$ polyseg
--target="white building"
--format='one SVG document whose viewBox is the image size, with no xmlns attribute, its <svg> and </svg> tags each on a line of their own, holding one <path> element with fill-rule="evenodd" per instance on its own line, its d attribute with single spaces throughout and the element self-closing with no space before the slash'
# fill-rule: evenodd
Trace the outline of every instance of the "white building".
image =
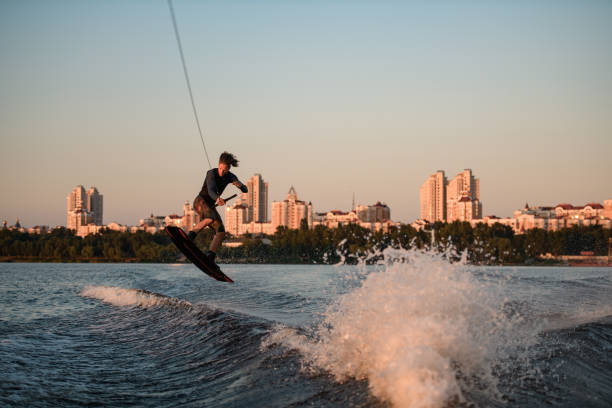
<svg viewBox="0 0 612 408">
<path fill-rule="evenodd" d="M 612 199 L 608 200 L 605 200 L 603 205 L 604 209 L 603 212 L 604 218 L 612 219 Z"/>
<path fill-rule="evenodd" d="M 489 226 L 492 226 L 497 223 L 508 226 L 510 226 L 516 233 L 519 225 L 518 219 L 514 218 L 501 218 L 494 215 L 486 216 L 484 218 L 476 219 L 469 221 L 473 228 L 478 224 L 485 224 Z"/>
<path fill-rule="evenodd" d="M 248 189 L 248 193 L 243 193 L 242 198 L 242 204 L 247 206 L 248 210 L 248 222 L 253 222 L 264 223 L 268 221 L 268 183 L 263 180 L 261 174 L 255 174 L 247 181 L 246 185 Z"/>
<path fill-rule="evenodd" d="M 116 222 L 112 222 L 107 225 L 106 224 L 106 228 L 112 231 L 125 232 L 129 231 L 128 230 L 128 227 L 120 224 Z"/>
<path fill-rule="evenodd" d="M 473 176 L 471 169 L 467 169 L 457 174 L 452 180 L 447 183 L 446 192 L 446 222 L 452 222 L 456 220 L 465 221 L 482 218 L 482 204 L 480 201 L 480 184 L 479 180 Z"/>
<path fill-rule="evenodd" d="M 589 203 L 584 206 L 572 206 L 574 205 L 563 203 L 565 204 L 560 204 L 555 207 L 554 208 L 555 215 L 558 217 L 562 217 L 578 219 L 602 218 L 606 217 L 604 216 L 605 211 L 604 206 L 598 203 Z"/>
<path fill-rule="evenodd" d="M 313 225 L 312 204 L 299 200 L 296 191 L 292 185 L 284 201 L 274 201 L 272 204 L 272 223 L 274 231 L 278 226 L 284 226 L 290 229 L 296 229 L 300 228 L 301 222 L 305 219 L 310 229 Z"/>
<path fill-rule="evenodd" d="M 154 227 L 159 230 L 160 229 L 165 228 L 166 224 L 165 222 L 166 216 L 155 216 L 154 214 L 150 214 L 150 217 L 146 218 L 140 220 L 139 225 L 143 230 L 146 227 Z"/>
<path fill-rule="evenodd" d="M 42 234 L 46 234 L 50 232 L 49 226 L 45 225 L 38 225 L 31 228 L 29 228 L 25 229 L 26 232 L 30 234 L 37 234 L 41 235 Z"/>
<path fill-rule="evenodd" d="M 390 216 L 390 209 L 385 205 L 383 208 L 382 205 L 378 207 L 379 215 L 372 221 L 362 221 L 359 217 L 358 210 L 353 210 L 348 212 L 344 212 L 339 210 L 332 210 L 326 213 L 316 213 L 313 219 L 313 226 L 321 225 L 331 229 L 350 224 L 356 224 L 363 228 L 367 229 L 374 232 L 380 231 L 387 232 L 391 226 L 400 227 L 400 222 L 393 223 L 387 216 Z M 364 208 L 367 206 L 359 206 L 357 208 Z M 373 206 L 369 206 L 376 208 L 376 204 Z"/>
<path fill-rule="evenodd" d="M 452 218 L 448 218 L 446 222 L 461 221 L 470 221 L 474 219 L 479 219 L 483 217 L 481 215 L 482 211 L 482 207 L 481 203 L 477 200 L 473 200 L 468 197 L 464 196 L 458 200 L 454 200 L 447 208 L 451 208 L 452 214 Z"/>
<path fill-rule="evenodd" d="M 87 192 L 87 208 L 91 213 L 94 225 L 103 225 L 103 196 L 98 192 L 97 188 L 92 186 Z"/>
<path fill-rule="evenodd" d="M 79 185 L 72 190 L 67 197 L 67 228 L 76 231 L 80 226 L 90 224 L 93 220 L 93 218 L 89 212 L 87 206 L 87 198 L 85 190 L 83 186 Z"/>
<path fill-rule="evenodd" d="M 71 191 L 67 197 L 67 228 L 77 231 L 78 236 L 82 234 L 78 232 L 81 227 L 91 224 L 101 226 L 103 219 L 103 196 L 98 192 L 97 188 L 92 187 L 86 192 L 82 185 L 79 185 Z"/>
<path fill-rule="evenodd" d="M 257 173 L 247 180 L 246 185 L 248 189 L 248 193 L 243 193 L 240 201 L 231 206 L 227 206 L 225 210 L 225 227 L 227 232 L 235 236 L 242 235 L 247 233 L 256 234 L 272 234 L 276 231 L 268 220 L 268 183 L 264 181 L 261 175 Z"/>
<path fill-rule="evenodd" d="M 225 210 L 225 225 L 226 231 L 232 235 L 237 236 L 242 234 L 242 225 L 248 223 L 248 207 L 241 203 L 237 203 L 232 206 L 227 206 Z"/>
<path fill-rule="evenodd" d="M 276 227 L 271 222 L 263 223 L 253 222 L 241 225 L 241 234 L 249 234 L 262 235 L 260 234 L 273 235 L 276 231 Z"/>
<path fill-rule="evenodd" d="M 600 225 L 604 228 L 612 228 L 612 219 L 605 217 L 605 207 L 597 203 L 589 203 L 588 205 L 576 207 L 570 204 L 560 204 L 554 207 L 530 207 L 527 203 L 522 210 L 514 211 L 514 218 L 500 218 L 493 216 L 488 216 L 478 220 L 472 220 L 471 223 L 474 226 L 479 223 L 485 223 L 491 225 L 498 223 L 512 227 L 516 234 L 521 234 L 531 229 L 536 228 L 542 229 L 548 231 L 556 231 L 565 228 L 570 228 L 574 226 L 591 226 Z"/>
<path fill-rule="evenodd" d="M 322 225 L 326 227 L 331 229 L 336 228 L 343 225 L 354 224 L 359 224 L 360 222 L 359 218 L 356 211 L 352 211 L 346 212 L 338 210 L 332 210 L 325 213 L 316 213 L 314 219 L 314 226 Z"/>
<path fill-rule="evenodd" d="M 247 194 L 243 195 L 243 199 L 238 203 L 226 208 L 225 213 L 225 218 L 226 230 L 231 234 L 235 236 L 246 234 L 266 234 L 270 235 L 274 234 L 279 226 L 284 226 L 291 229 L 296 229 L 300 227 L 302 220 L 305 219 L 310 227 L 312 226 L 312 204 L 299 200 L 295 190 L 292 186 L 287 195 L 287 199 L 283 201 L 274 201 L 272 204 L 272 218 L 271 222 L 260 222 L 253 219 L 258 212 L 255 208 L 251 208 L 249 201 L 257 205 L 257 199 L 248 199 Z M 261 177 L 257 175 L 249 181 L 252 185 L 257 186 L 257 180 Z M 267 183 L 259 183 L 260 186 L 264 184 L 267 198 Z M 263 193 L 259 196 L 263 197 Z"/>
<path fill-rule="evenodd" d="M 200 218 L 198 214 L 192 206 L 190 201 L 186 200 L 183 206 L 183 220 L 182 224 L 186 230 L 186 231 L 190 231 L 200 222 Z"/>
<path fill-rule="evenodd" d="M 253 222 L 255 221 L 248 222 L 248 215 L 249 207 L 241 203 L 238 203 L 234 205 L 226 208 L 225 217 L 225 227 L 227 232 L 234 236 L 237 236 L 247 234 L 264 234 L 271 235 L 276 232 L 276 227 L 270 222 Z"/>
<path fill-rule="evenodd" d="M 456 175 L 452 180 L 448 181 L 444 175 L 444 171 L 440 170 L 429 177 L 421 187 L 420 191 L 421 213 L 421 219 L 430 222 L 442 221 L 451 222 L 456 220 L 465 221 L 482 218 L 482 204 L 480 201 L 480 181 L 472 175 L 472 169 L 466 169 Z"/>
<path fill-rule="evenodd" d="M 106 227 L 102 225 L 96 225 L 92 223 L 88 224 L 79 226 L 76 231 L 76 235 L 82 237 L 84 237 L 91 234 L 97 234 Z"/>
<path fill-rule="evenodd" d="M 383 222 L 391 219 L 390 212 L 390 208 L 384 203 L 378 201 L 373 205 L 369 206 L 365 205 L 357 205 L 355 211 L 359 220 L 359 221 L 369 223 Z"/>
<path fill-rule="evenodd" d="M 446 189 L 447 181 L 443 171 L 439 170 L 428 178 L 420 188 L 421 219 L 431 222 L 442 221 L 446 221 Z"/>
<path fill-rule="evenodd" d="M 424 229 L 429 226 L 429 224 L 426 220 L 420 219 L 418 219 L 409 225 L 412 227 L 416 230 L 419 231 Z"/>
</svg>

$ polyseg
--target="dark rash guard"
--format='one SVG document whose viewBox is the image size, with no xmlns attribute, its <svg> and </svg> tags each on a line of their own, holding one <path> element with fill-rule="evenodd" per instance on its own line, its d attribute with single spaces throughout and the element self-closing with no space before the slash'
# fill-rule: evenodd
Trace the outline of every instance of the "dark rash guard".
<svg viewBox="0 0 612 408">
<path fill-rule="evenodd" d="M 209 206 L 214 206 L 216 201 L 222 194 L 228 184 L 238 181 L 241 184 L 239 188 L 243 193 L 247 193 L 248 191 L 247 187 L 238 180 L 237 176 L 230 172 L 228 172 L 223 176 L 219 176 L 218 168 L 213 168 L 206 173 L 205 181 L 199 194 Z"/>
</svg>

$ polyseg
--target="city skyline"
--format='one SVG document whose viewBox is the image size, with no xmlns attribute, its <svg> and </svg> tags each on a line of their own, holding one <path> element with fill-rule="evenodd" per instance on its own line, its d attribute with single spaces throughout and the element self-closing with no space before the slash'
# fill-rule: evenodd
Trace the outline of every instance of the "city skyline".
<svg viewBox="0 0 612 408">
<path fill-rule="evenodd" d="M 295 188 L 291 186 L 284 201 L 271 201 L 271 220 L 264 216 L 253 217 L 254 207 L 258 207 L 258 212 L 268 215 L 268 183 L 264 181 L 261 174 L 257 173 L 248 179 L 249 192 L 241 195 L 239 199 L 227 203 L 224 210 L 221 214 L 229 231 L 236 235 L 249 224 L 265 233 L 272 233 L 279 224 L 298 229 L 302 217 L 307 217 L 309 226 L 357 220 L 364 222 L 379 222 L 384 221 L 394 225 L 406 224 L 423 225 L 422 222 L 446 222 L 461 221 L 493 223 L 497 222 L 517 224 L 516 216 L 525 211 L 515 209 L 513 219 L 492 214 L 483 215 L 482 204 L 479 200 L 480 194 L 480 179 L 475 177 L 471 169 L 464 169 L 449 181 L 442 169 L 430 175 L 420 188 L 421 217 L 410 222 L 393 222 L 390 216 L 390 209 L 384 202 L 378 201 L 373 205 L 354 204 L 354 195 L 350 211 L 338 208 L 315 211 L 312 203 L 298 200 Z M 81 235 L 95 233 L 106 224 L 102 223 L 103 216 L 103 197 L 94 185 L 86 191 L 83 185 L 78 185 L 67 195 L 67 222 L 65 226 L 76 231 Z M 147 225 L 161 228 L 160 220 L 169 219 L 181 219 L 178 224 L 171 220 L 173 225 L 184 227 L 188 230 L 200 220 L 187 199 L 182 205 L 183 217 L 175 211 L 161 215 L 151 213 L 148 221 L 143 218 L 139 219 L 139 226 Z M 544 208 L 545 214 L 556 208 L 570 208 L 581 211 L 585 208 L 599 208 L 606 218 L 612 218 L 612 198 L 599 203 L 589 202 L 582 206 L 564 202 L 553 205 L 538 205 L 533 208 Z M 113 221 L 107 224 L 116 230 L 135 230 L 139 229 L 133 223 L 123 224 Z M 34 226 L 22 225 L 25 229 L 54 226 L 42 223 Z M 6 228 L 9 224 L 5 217 L 3 224 Z M 21 225 L 18 217 L 15 223 Z M 86 227 L 80 232 L 81 226 Z M 526 203 L 525 210 L 529 209 Z"/>
<path fill-rule="evenodd" d="M 480 197 L 485 215 L 509 216 L 526 201 L 549 207 L 564 202 L 582 204 L 611 198 L 612 102 L 612 48 L 608 45 L 612 34 L 612 2 L 523 2 L 484 4 L 480 2 L 443 2 L 309 3 L 243 2 L 236 4 L 176 1 L 174 5 L 212 165 L 224 149 L 238 155 L 241 166 L 232 170 L 244 181 L 254 173 L 265 174 L 270 200 L 282 200 L 289 185 L 299 186 L 300 194 L 314 203 L 315 211 L 350 208 L 354 191 L 362 204 L 384 200 L 393 210 L 393 219 L 406 223 L 419 218 L 419 186 L 435 169 L 446 168 L 450 176 L 468 167 L 477 172 L 484 188 Z M 167 7 L 164 3 L 5 1 L 0 6 L 0 47 L 5 63 L 0 66 L 2 159 L 0 163 L 0 216 L 12 222 L 19 217 L 25 225 L 62 225 L 65 221 L 64 195 L 80 182 L 96 186 L 107 197 L 104 203 L 104 219 L 130 225 L 147 213 L 167 214 L 179 211 L 182 202 L 195 196 L 208 169 L 192 117 Z"/>
<path fill-rule="evenodd" d="M 449 187 L 453 188 L 451 182 L 456 182 L 458 177 L 467 174 L 475 181 L 476 188 L 472 187 L 474 197 L 478 203 L 479 211 L 474 219 L 486 217 L 499 217 L 500 215 L 494 212 L 483 212 L 481 203 L 478 199 L 480 195 L 480 179 L 473 176 L 470 169 L 465 169 L 456 175 L 450 182 L 442 169 L 430 175 L 420 189 L 419 193 L 421 204 L 421 216 L 407 221 L 395 220 L 400 223 L 409 224 L 418 220 L 451 222 L 456 219 L 463 220 L 463 218 L 449 215 L 447 192 Z M 25 227 L 46 226 L 52 227 L 61 226 L 72 228 L 70 218 L 74 217 L 73 213 L 78 209 L 77 214 L 82 207 L 87 214 L 92 205 L 91 195 L 95 194 L 96 198 L 94 206 L 101 210 L 92 212 L 93 218 L 83 218 L 83 222 L 73 221 L 74 225 L 85 225 L 90 222 L 98 226 L 102 225 L 102 195 L 99 195 L 97 188 L 93 186 L 85 192 L 83 185 L 77 185 L 66 197 L 68 209 L 68 221 L 64 224 L 55 224 L 47 222 L 42 222 L 34 224 L 24 223 L 24 218 L 20 216 L 15 217 L 15 220 Z M 250 187 L 256 179 L 262 184 L 260 193 L 254 194 L 254 192 L 240 194 L 238 198 L 234 198 L 226 204 L 226 210 L 220 213 L 225 221 L 227 210 L 236 205 L 242 205 L 245 209 L 260 201 L 252 196 L 262 194 L 264 198 L 262 210 L 267 213 L 271 206 L 267 202 L 269 183 L 264 182 L 261 174 L 257 173 L 248 179 Z M 433 181 L 432 187 L 442 192 L 431 194 L 437 196 L 443 206 L 439 211 L 439 217 L 424 216 L 423 208 L 424 200 L 424 187 Z M 360 202 L 352 209 L 354 202 L 348 207 L 328 208 L 324 209 L 313 207 L 312 212 L 324 214 L 328 212 L 341 211 L 359 211 L 359 207 L 368 207 Z M 563 205 L 573 205 L 574 203 L 567 200 L 556 203 L 538 204 L 537 207 L 548 207 L 552 208 Z M 180 211 L 175 209 L 164 213 L 159 213 L 150 212 L 151 215 L 167 214 L 161 217 L 178 215 Z M 585 201 L 583 205 L 611 203 L 611 198 L 599 201 Z M 133 221 L 121 222 L 112 219 L 109 223 L 128 226 L 137 224 Z M 190 200 L 185 200 L 182 205 L 182 211 L 186 212 L 186 208 L 191 206 Z M 253 221 L 251 213 L 247 211 L 244 220 Z M 5 225 L 10 225 L 8 217 L 1 217 Z M 254 222 L 269 222 L 271 219 L 260 219 Z M 516 206 L 511 215 L 515 214 L 520 206 Z M 227 190 L 222 196 L 230 196 Z M 284 200 L 273 200 L 273 204 Z M 81 202 L 80 206 L 75 204 L 76 200 Z M 295 191 L 292 185 L 289 192 Z M 442 183 L 438 188 L 434 186 Z M 66 212 L 64 212 L 64 219 L 66 219 Z M 76 192 L 82 190 L 80 195 Z M 376 200 L 377 205 L 381 200 Z M 143 219 L 141 213 L 140 222 Z M 355 196 L 353 192 L 353 202 Z M 463 196 L 460 192 L 459 197 Z M 507 215 L 501 215 L 502 218 Z M 532 201 L 527 199 L 526 202 Z"/>
</svg>

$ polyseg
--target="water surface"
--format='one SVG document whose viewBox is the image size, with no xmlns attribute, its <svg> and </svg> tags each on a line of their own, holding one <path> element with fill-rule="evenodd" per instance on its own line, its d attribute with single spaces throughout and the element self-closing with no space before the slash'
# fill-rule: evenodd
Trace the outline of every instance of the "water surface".
<svg viewBox="0 0 612 408">
<path fill-rule="evenodd" d="M 410 263 L 371 267 L 283 265 L 226 265 L 222 267 L 236 284 L 216 282 L 189 265 L 129 264 L 0 264 L 0 405 L 5 406 L 132 406 L 297 407 L 301 406 L 362 407 L 405 406 L 513 406 L 610 407 L 612 395 L 612 268 L 508 267 L 488 268 L 450 264 L 436 255 L 411 254 Z"/>
</svg>

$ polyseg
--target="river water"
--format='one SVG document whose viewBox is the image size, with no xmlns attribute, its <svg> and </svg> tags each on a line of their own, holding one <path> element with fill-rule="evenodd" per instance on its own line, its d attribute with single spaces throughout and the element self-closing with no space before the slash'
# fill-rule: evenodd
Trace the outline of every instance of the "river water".
<svg viewBox="0 0 612 408">
<path fill-rule="evenodd" d="M 216 282 L 189 264 L 0 264 L 0 406 L 211 407 L 418 407 L 509 406 L 610 407 L 612 403 L 612 268 L 516 267 L 480 267 L 448 262 L 440 255 L 413 251 L 401 253 L 396 262 L 372 266 L 288 265 L 221 265 L 234 284 Z"/>
</svg>

